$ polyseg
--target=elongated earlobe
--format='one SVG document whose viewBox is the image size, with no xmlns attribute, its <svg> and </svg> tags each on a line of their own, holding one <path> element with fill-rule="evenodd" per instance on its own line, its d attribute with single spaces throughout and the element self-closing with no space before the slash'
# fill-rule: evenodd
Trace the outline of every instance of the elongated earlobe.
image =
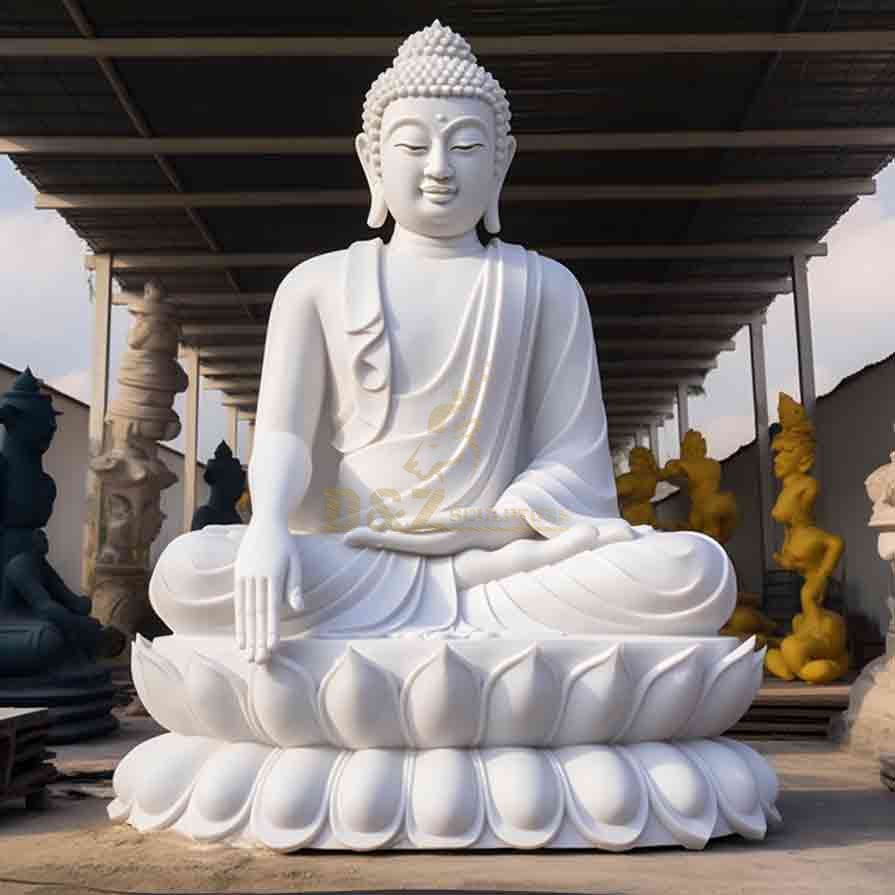
<svg viewBox="0 0 895 895">
<path fill-rule="evenodd" d="M 504 150 L 498 152 L 498 163 L 501 169 L 493 195 L 483 218 L 483 223 L 487 232 L 494 235 L 498 234 L 501 229 L 501 224 L 499 210 L 499 202 L 505 179 L 515 154 L 517 144 L 514 137 L 508 135 Z"/>
<path fill-rule="evenodd" d="M 361 133 L 356 137 L 355 144 L 356 153 L 364 171 L 371 197 L 370 208 L 367 220 L 368 225 L 372 228 L 380 228 L 385 224 L 388 214 L 388 209 L 384 197 L 384 193 L 381 180 L 373 164 L 371 148 L 365 134 Z"/>
<path fill-rule="evenodd" d="M 493 235 L 498 234 L 501 229 L 501 225 L 499 213 L 499 191 L 495 191 L 495 194 L 487 208 L 483 220 L 484 226 L 487 232 Z"/>
<path fill-rule="evenodd" d="M 388 209 L 385 201 L 381 182 L 377 180 L 370 184 L 371 203 L 367 221 L 368 226 L 372 228 L 380 228 L 385 224 L 388 214 Z"/>
</svg>

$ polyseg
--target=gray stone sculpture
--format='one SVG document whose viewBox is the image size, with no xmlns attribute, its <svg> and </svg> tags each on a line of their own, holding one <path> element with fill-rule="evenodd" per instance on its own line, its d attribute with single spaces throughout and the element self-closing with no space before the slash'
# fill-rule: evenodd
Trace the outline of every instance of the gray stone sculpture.
<svg viewBox="0 0 895 895">
<path fill-rule="evenodd" d="M 160 530 L 165 517 L 160 508 L 160 493 L 178 480 L 158 456 L 159 442 L 175 438 L 181 429 L 179 418 L 172 408 L 175 395 L 187 389 L 187 376 L 177 361 L 179 330 L 174 309 L 166 302 L 161 285 L 149 281 L 142 296 L 128 302 L 133 319 L 128 336 L 128 346 L 118 371 L 119 395 L 110 408 L 103 452 L 90 460 L 91 477 L 88 490 L 88 513 L 84 583 L 93 600 L 95 616 L 104 622 L 115 625 L 131 638 L 149 617 L 148 584 L 150 573 L 150 548 Z"/>
</svg>

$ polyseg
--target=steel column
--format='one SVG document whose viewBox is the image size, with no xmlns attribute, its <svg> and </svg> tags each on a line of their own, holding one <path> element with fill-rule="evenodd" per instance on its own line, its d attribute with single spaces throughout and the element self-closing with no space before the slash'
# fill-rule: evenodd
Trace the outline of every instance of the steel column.
<svg viewBox="0 0 895 895">
<path fill-rule="evenodd" d="M 228 427 L 227 442 L 234 456 L 238 456 L 238 437 L 239 411 L 238 407 L 233 406 L 228 408 Z"/>
<path fill-rule="evenodd" d="M 108 407 L 109 382 L 110 334 L 112 298 L 112 277 L 113 259 L 110 254 L 94 254 L 94 319 L 91 367 L 91 392 L 88 422 L 88 469 L 86 475 L 87 508 L 84 527 L 81 574 L 82 586 L 88 592 L 92 586 L 92 563 L 85 563 L 84 558 L 94 555 L 101 523 L 102 509 L 101 484 L 89 467 L 89 461 L 101 455 L 104 448 L 105 419 Z"/>
<path fill-rule="evenodd" d="M 181 363 L 187 374 L 189 383 L 186 394 L 184 437 L 183 514 L 182 531 L 190 531 L 191 522 L 196 508 L 197 487 L 198 436 L 199 386 L 199 354 L 195 348 L 182 348 Z"/>
<path fill-rule="evenodd" d="M 767 394 L 766 360 L 763 328 L 765 321 L 763 315 L 759 315 L 749 324 L 750 351 L 754 415 L 756 436 L 759 489 L 759 519 L 762 549 L 762 567 L 764 572 L 773 567 L 774 533 L 770 514 L 774 499 L 774 487 L 769 438 L 769 414 Z"/>
<path fill-rule="evenodd" d="M 807 276 L 807 260 L 805 255 L 798 254 L 792 256 L 791 260 L 799 375 L 801 402 L 805 408 L 809 417 L 813 418 L 816 400 L 816 391 L 809 295 Z"/>
<path fill-rule="evenodd" d="M 682 445 L 684 437 L 690 426 L 689 420 L 688 387 L 684 382 L 677 385 L 677 409 L 679 436 L 680 443 Z"/>
</svg>

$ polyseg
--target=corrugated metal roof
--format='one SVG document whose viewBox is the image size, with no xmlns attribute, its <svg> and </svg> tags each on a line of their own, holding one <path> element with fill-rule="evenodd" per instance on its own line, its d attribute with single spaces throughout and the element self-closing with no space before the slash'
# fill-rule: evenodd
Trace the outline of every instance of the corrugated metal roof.
<svg viewBox="0 0 895 895">
<path fill-rule="evenodd" d="M 747 52 L 566 55 L 553 53 L 482 58 L 509 92 L 520 149 L 508 182 L 514 185 L 708 184 L 871 177 L 891 159 L 895 143 L 824 147 L 660 148 L 646 141 L 640 149 L 526 153 L 526 135 L 854 128 L 895 128 L 895 52 Z M 452 0 L 379 4 L 334 0 L 312 11 L 295 2 L 209 3 L 179 0 L 126 4 L 105 0 L 81 0 L 84 19 L 94 37 L 394 36 L 394 43 L 438 16 L 463 34 L 475 36 L 617 34 L 729 34 L 895 30 L 895 3 L 888 0 L 750 0 L 746 2 L 531 2 Z M 203 57 L 131 58 L 110 60 L 149 134 L 160 137 L 350 137 L 358 130 L 364 92 L 385 63 L 381 57 Z M 638 199 L 504 204 L 504 239 L 529 245 L 676 244 L 820 239 L 856 199 L 856 195 L 722 199 L 655 199 L 648 190 Z M 61 214 L 96 252 L 210 252 L 209 238 L 223 252 L 322 252 L 368 236 L 361 207 L 243 207 L 235 200 L 232 207 L 188 209 L 67 209 Z M 364 188 L 360 167 L 350 154 L 304 155 L 249 154 L 209 155 L 195 152 L 165 156 L 167 174 L 154 156 L 17 153 L 12 160 L 40 191 L 51 193 L 162 193 Z M 95 59 L 53 57 L 0 58 L 0 137 L 139 136 L 107 73 Z M 787 258 L 577 259 L 568 264 L 584 284 L 782 277 L 791 273 Z M 677 294 L 592 297 L 594 313 L 630 318 L 643 313 L 755 312 L 770 303 L 775 293 L 744 295 Z M 0 7 L 0 38 L 84 37 L 64 5 L 56 0 L 9 0 Z M 157 275 L 172 292 L 272 292 L 287 268 L 236 267 L 226 271 L 185 270 Z M 264 321 L 265 304 L 204 310 L 206 318 Z M 144 275 L 121 274 L 125 287 L 139 290 Z M 712 335 L 727 340 L 738 327 L 711 327 Z M 612 352 L 612 359 L 648 357 L 647 351 Z M 668 338 L 675 333 L 658 328 L 639 337 Z"/>
</svg>

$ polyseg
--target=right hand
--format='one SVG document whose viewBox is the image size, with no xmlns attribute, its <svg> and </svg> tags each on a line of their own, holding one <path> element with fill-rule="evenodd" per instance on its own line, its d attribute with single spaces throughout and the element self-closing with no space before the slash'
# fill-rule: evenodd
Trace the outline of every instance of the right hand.
<svg viewBox="0 0 895 895">
<path fill-rule="evenodd" d="M 287 529 L 278 525 L 260 523 L 252 520 L 240 545 L 236 558 L 234 599 L 236 640 L 239 648 L 246 651 L 249 662 L 266 663 L 279 640 L 280 609 L 284 601 L 296 612 L 302 609 L 300 562 L 294 539 Z"/>
</svg>

